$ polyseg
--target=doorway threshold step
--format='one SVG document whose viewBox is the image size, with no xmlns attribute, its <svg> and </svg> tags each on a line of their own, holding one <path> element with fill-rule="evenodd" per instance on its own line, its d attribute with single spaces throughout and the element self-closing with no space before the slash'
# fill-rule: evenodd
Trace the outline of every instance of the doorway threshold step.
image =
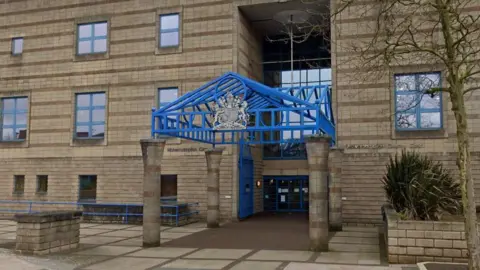
<svg viewBox="0 0 480 270">
<path fill-rule="evenodd" d="M 342 243 L 334 243 L 330 242 L 329 245 L 329 251 L 342 252 L 379 252 L 379 245 L 377 244 L 362 244 Z"/>
</svg>

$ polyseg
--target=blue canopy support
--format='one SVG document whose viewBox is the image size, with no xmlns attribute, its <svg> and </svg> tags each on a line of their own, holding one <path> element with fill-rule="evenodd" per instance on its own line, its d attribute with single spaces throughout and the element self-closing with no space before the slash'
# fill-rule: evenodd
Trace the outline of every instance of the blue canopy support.
<svg viewBox="0 0 480 270">
<path fill-rule="evenodd" d="M 158 109 L 153 108 L 151 133 L 153 138 L 157 134 L 189 139 L 195 141 L 212 144 L 237 144 L 242 139 L 244 143 L 253 144 L 303 142 L 306 135 L 325 134 L 335 139 L 335 123 L 331 103 L 331 87 L 323 85 L 282 88 L 273 88 L 232 72 L 228 72 L 197 89 Z M 229 93 L 240 98 L 241 101 L 246 101 L 248 105 L 246 112 L 251 116 L 246 129 L 220 130 L 215 130 L 214 115 L 213 109 L 220 98 L 225 96 Z"/>
</svg>

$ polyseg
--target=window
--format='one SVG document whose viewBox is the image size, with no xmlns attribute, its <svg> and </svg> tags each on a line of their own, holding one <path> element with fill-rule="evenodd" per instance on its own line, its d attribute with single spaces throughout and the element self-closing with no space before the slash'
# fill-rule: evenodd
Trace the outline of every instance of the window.
<svg viewBox="0 0 480 270">
<path fill-rule="evenodd" d="M 167 105 L 171 102 L 175 101 L 178 97 L 178 88 L 161 88 L 159 89 L 158 90 L 158 104 L 159 108 L 163 107 L 163 106 Z"/>
<path fill-rule="evenodd" d="M 77 54 L 79 55 L 88 54 L 103 53 L 107 52 L 107 22 L 95 22 L 97 23 L 78 24 Z"/>
<path fill-rule="evenodd" d="M 96 200 L 97 180 L 97 176 L 95 175 L 80 175 L 79 178 L 79 201 L 94 201 Z"/>
<path fill-rule="evenodd" d="M 37 188 L 36 192 L 39 193 L 47 193 L 48 189 L 48 175 L 37 175 Z"/>
<path fill-rule="evenodd" d="M 177 47 L 179 44 L 179 14 L 170 14 L 166 15 L 160 15 L 160 24 L 159 43 L 159 47 L 163 48 L 166 47 Z"/>
<path fill-rule="evenodd" d="M 177 175 L 161 175 L 161 197 L 163 198 L 172 197 L 172 198 L 177 196 Z"/>
<path fill-rule="evenodd" d="M 2 101 L 2 115 L 1 113 L 2 121 L 1 129 L 2 133 L 2 141 L 21 141 L 26 139 L 27 131 L 26 129 L 27 125 L 27 117 L 28 107 L 27 101 L 29 100 L 25 97 L 16 97 L 14 98 L 3 98 Z"/>
<path fill-rule="evenodd" d="M 25 181 L 25 175 L 15 175 L 14 178 L 14 190 L 13 192 L 18 194 L 22 194 L 24 193 Z"/>
<path fill-rule="evenodd" d="M 395 104 L 396 120 L 395 125 L 397 130 L 433 130 L 442 128 L 442 99 L 441 94 L 437 93 L 433 95 L 425 93 L 431 89 L 440 86 L 440 73 L 422 73 L 420 74 L 413 74 L 395 75 Z"/>
<path fill-rule="evenodd" d="M 21 55 L 23 52 L 23 41 L 24 41 L 23 37 L 19 37 L 17 38 L 13 38 L 12 41 L 12 46 L 11 50 L 12 55 Z"/>
<path fill-rule="evenodd" d="M 83 94 L 76 94 L 76 115 L 75 138 L 104 138 L 105 128 L 105 106 L 106 102 L 105 97 L 105 93 L 87 93 Z"/>
<path fill-rule="evenodd" d="M 290 87 L 303 86 L 326 85 L 331 85 L 332 83 L 331 68 L 324 68 L 320 69 L 296 70 L 292 71 L 281 71 L 281 87 Z"/>
</svg>

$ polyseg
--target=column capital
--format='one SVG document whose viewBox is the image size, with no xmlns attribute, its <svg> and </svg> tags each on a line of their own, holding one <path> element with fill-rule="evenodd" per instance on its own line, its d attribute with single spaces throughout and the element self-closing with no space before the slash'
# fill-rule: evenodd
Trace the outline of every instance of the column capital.
<svg viewBox="0 0 480 270">
<path fill-rule="evenodd" d="M 225 149 L 224 147 L 219 147 L 221 148 L 210 148 L 205 150 L 205 154 L 216 155 L 221 155 Z"/>
</svg>

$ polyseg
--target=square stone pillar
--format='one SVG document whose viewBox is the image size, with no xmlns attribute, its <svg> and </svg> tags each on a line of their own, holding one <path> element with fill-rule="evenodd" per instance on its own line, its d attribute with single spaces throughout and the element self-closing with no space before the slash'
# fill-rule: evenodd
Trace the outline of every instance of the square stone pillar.
<svg viewBox="0 0 480 270">
<path fill-rule="evenodd" d="M 140 141 L 141 145 L 144 168 L 143 185 L 143 247 L 156 247 L 160 246 L 161 207 L 160 208 L 161 185 L 161 163 L 165 146 L 165 139 L 146 139 Z"/>
<path fill-rule="evenodd" d="M 335 148 L 335 147 L 330 150 L 328 160 L 329 176 L 329 226 L 332 231 L 342 231 L 342 198 L 341 181 L 342 169 L 343 149 Z"/>
<path fill-rule="evenodd" d="M 205 151 L 206 160 L 207 164 L 207 228 L 215 228 L 219 227 L 219 221 L 220 213 L 219 204 L 220 202 L 219 197 L 220 169 L 220 165 L 224 148 L 213 148 Z"/>
<path fill-rule="evenodd" d="M 329 231 L 328 216 L 329 218 L 328 209 L 329 205 L 328 200 L 328 158 L 330 147 L 330 137 L 322 136 L 311 136 L 306 138 L 306 143 L 309 172 L 309 224 L 310 250 L 318 252 L 319 251 L 328 251 Z"/>
</svg>

